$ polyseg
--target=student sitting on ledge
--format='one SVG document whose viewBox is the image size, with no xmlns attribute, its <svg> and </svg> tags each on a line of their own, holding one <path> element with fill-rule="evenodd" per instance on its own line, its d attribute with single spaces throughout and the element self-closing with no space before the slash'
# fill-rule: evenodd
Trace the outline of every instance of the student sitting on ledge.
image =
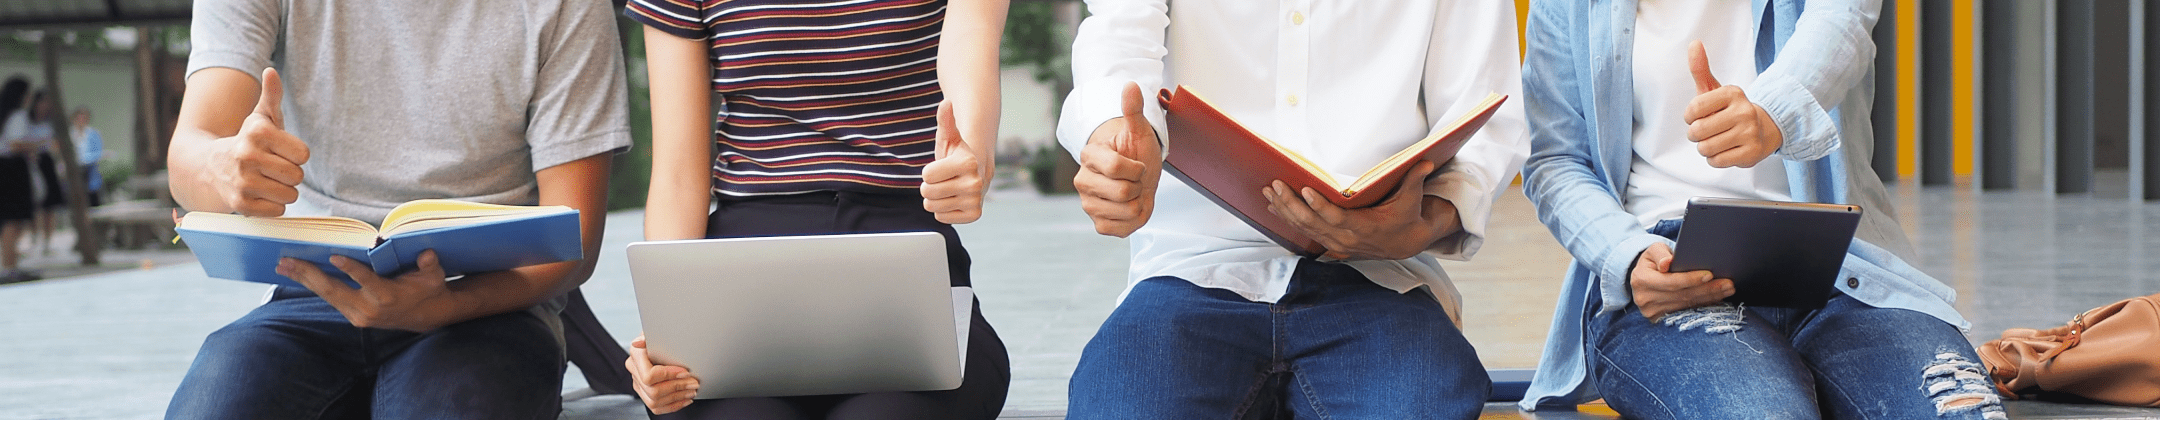
<svg viewBox="0 0 2160 421">
<path fill-rule="evenodd" d="M 1954 291 L 1906 262 L 1913 254 L 1870 163 L 1873 43 L 1869 35 L 1879 6 L 1875 1 L 1804 0 L 1625 0 L 1602 2 L 1540 0 L 1531 4 L 1523 80 L 1533 151 L 1525 170 L 1525 192 L 1539 210 L 1540 219 L 1574 257 L 1536 378 L 1521 405 L 1526 410 L 1603 398 L 1624 417 L 1659 419 L 1873 419 L 2000 418 L 2005 414 L 1961 330 L 1968 325 L 1953 308 Z M 1866 210 L 1826 308 L 1813 310 L 1735 305 L 1720 301 L 1735 292 L 1731 279 L 1713 279 L 1709 271 L 1669 272 L 1673 245 L 1687 201 L 1696 196 L 1854 204 Z"/>
<path fill-rule="evenodd" d="M 417 199 L 443 198 L 516 205 L 564 205 L 580 211 L 584 259 L 465 276 L 449 283 L 430 251 L 413 272 L 379 275 L 349 258 L 334 262 L 363 288 L 355 289 L 311 265 L 287 258 L 277 270 L 308 288 L 279 287 L 268 302 L 208 337 L 169 405 L 168 418 L 275 419 L 369 416 L 394 419 L 557 418 L 564 356 L 559 317 L 564 295 L 589 277 L 602 235 L 610 155 L 629 146 L 625 79 L 614 19 L 606 1 L 491 2 L 200 0 L 195 3 L 187 91 L 168 160 L 174 197 L 187 210 L 262 216 L 327 214 L 380 223 L 391 206 Z M 372 401 L 348 402 L 341 398 L 372 391 Z M 360 411 L 337 411 L 352 402 Z"/>
<path fill-rule="evenodd" d="M 1085 348 L 1071 382 L 1069 416 L 1075 419 L 1206 419 L 1271 417 L 1377 419 L 1476 418 L 1489 392 L 1490 380 L 1460 329 L 1460 298 L 1436 258 L 1467 261 L 1482 245 L 1490 206 L 1513 178 L 1526 154 L 1519 106 L 1504 105 L 1450 162 L 1417 163 L 1383 203 L 1347 210 L 1318 197 L 1319 191 L 1268 188 L 1269 209 L 1327 248 L 1323 257 L 1301 258 L 1162 170 L 1165 125 L 1154 92 L 1183 85 L 1204 93 L 1232 118 L 1336 173 L 1359 173 L 1438 130 L 1494 93 L 1510 95 L 1518 91 L 1516 28 L 1512 3 L 1484 0 L 1317 1 L 1311 2 L 1094 0 L 1073 47 L 1075 86 L 1061 116 L 1058 138 L 1084 168 L 1073 182 L 1098 233 L 1131 238 L 1131 271 L 1125 296 Z"/>
<path fill-rule="evenodd" d="M 970 260 L 953 225 L 977 221 L 991 177 L 999 117 L 998 46 L 1008 5 L 1006 0 L 882 0 L 812 4 L 772 0 L 633 0 L 625 14 L 643 23 L 652 85 L 654 160 L 646 211 L 646 239 L 655 240 L 912 231 L 933 231 L 943 234 L 952 287 L 971 286 Z M 1011 378 L 1007 350 L 976 304 L 971 314 L 962 384 L 954 390 L 694 400 L 701 380 L 682 366 L 654 365 L 647 357 L 642 336 L 634 342 L 628 365 L 640 395 L 655 419 L 992 419 L 1001 412 Z"/>
</svg>

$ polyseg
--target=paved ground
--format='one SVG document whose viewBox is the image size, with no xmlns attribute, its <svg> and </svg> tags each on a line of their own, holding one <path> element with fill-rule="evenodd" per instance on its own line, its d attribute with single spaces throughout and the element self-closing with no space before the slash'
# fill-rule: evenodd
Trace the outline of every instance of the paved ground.
<svg viewBox="0 0 2160 421">
<path fill-rule="evenodd" d="M 101 273 L 0 286 L 0 364 L 0 418 L 157 418 L 204 335 L 259 304 L 264 286 L 205 278 L 182 251 L 112 253 Z M 1897 210 L 1924 251 L 1917 265 L 1960 291 L 1959 308 L 1975 321 L 1971 336 L 1982 341 L 2009 327 L 2056 326 L 2078 311 L 2160 288 L 2160 204 L 2030 193 L 1974 195 L 1962 187 L 1899 191 Z M 1083 345 L 1109 311 L 1123 284 L 1126 250 L 1122 240 L 1094 235 L 1072 197 L 1042 197 L 1022 191 L 1000 191 L 992 198 L 984 220 L 959 228 L 977 262 L 975 278 L 985 313 L 1006 341 L 1012 356 L 1014 377 L 1006 416 L 1053 417 L 1063 414 L 1065 383 Z M 1567 256 L 1536 221 L 1533 210 L 1519 193 L 1509 193 L 1495 211 L 1493 232 L 1477 262 L 1448 264 L 1465 297 L 1466 332 L 1489 368 L 1520 368 L 1534 366 Z M 639 239 L 639 213 L 612 214 L 599 270 L 585 290 L 601 320 L 623 340 L 633 335 L 639 324 L 621 252 L 623 244 Z M 570 400 L 565 418 L 641 418 L 637 405 L 619 395 Z M 2026 406 L 2020 417 L 2074 416 L 2145 417 L 2154 412 L 2106 412 L 2111 408 Z M 72 264 L 71 256 L 35 257 L 28 263 L 58 276 L 92 271 L 57 267 Z M 575 396 L 584 383 L 573 373 L 564 388 Z"/>
</svg>

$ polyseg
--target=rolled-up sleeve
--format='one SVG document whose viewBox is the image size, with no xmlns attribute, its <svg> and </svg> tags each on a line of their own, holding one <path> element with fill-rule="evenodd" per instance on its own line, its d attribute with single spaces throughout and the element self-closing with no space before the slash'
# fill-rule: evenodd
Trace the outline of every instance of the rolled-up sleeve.
<svg viewBox="0 0 2160 421">
<path fill-rule="evenodd" d="M 1164 58 L 1169 54 L 1165 42 L 1169 21 L 1167 0 L 1090 0 L 1085 3 L 1090 15 L 1080 25 L 1072 50 L 1074 87 L 1064 104 L 1057 130 L 1058 141 L 1077 159 L 1090 134 L 1104 122 L 1122 115 L 1122 92 L 1127 83 L 1137 83 L 1143 95 L 1144 113 L 1152 126 L 1158 129 L 1165 127 L 1164 113 L 1155 99 L 1155 92 L 1164 87 Z"/>
<path fill-rule="evenodd" d="M 1764 70 L 1753 83 L 1742 88 L 1776 123 L 1784 138 L 1784 144 L 1777 153 L 1787 159 L 1805 161 L 1824 157 L 1841 145 L 1838 124 L 1831 111 L 1855 85 L 1861 82 L 1873 65 L 1876 49 L 1871 33 L 1881 6 L 1880 0 L 1818 0 L 1808 2 L 1806 12 L 1778 9 L 1770 13 L 1802 13 L 1795 22 L 1792 36 L 1782 46 L 1776 62 Z"/>
<path fill-rule="evenodd" d="M 1453 1 L 1438 8 L 1425 63 L 1422 87 L 1427 122 L 1434 132 L 1444 130 L 1492 93 L 1510 96 L 1497 113 L 1477 132 L 1458 154 L 1425 182 L 1424 194 L 1445 199 L 1455 205 L 1464 232 L 1437 241 L 1427 249 L 1438 258 L 1465 261 L 1473 257 L 1484 241 L 1492 205 L 1519 172 L 1529 152 L 1521 98 L 1521 84 L 1515 11 L 1511 3 L 1490 1 Z"/>
</svg>

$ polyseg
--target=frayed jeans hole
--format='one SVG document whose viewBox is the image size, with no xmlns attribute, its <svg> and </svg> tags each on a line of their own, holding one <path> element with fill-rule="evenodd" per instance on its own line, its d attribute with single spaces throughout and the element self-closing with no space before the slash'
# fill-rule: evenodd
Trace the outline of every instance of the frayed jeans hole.
<svg viewBox="0 0 2160 421">
<path fill-rule="evenodd" d="M 2006 415 L 2001 404 L 2001 397 L 1994 393 L 1988 379 L 1980 370 L 1980 366 L 1961 356 L 1953 353 L 1941 353 L 1922 371 L 1922 386 L 1932 398 L 1940 415 L 1963 411 L 1976 411 L 1985 419 L 2003 419 Z"/>
<path fill-rule="evenodd" d="M 1744 325 L 1743 308 L 1727 303 L 1720 303 L 1714 305 L 1681 310 L 1666 314 L 1660 323 L 1684 331 L 1699 329 L 1707 333 L 1718 334 L 1740 331 Z"/>
</svg>

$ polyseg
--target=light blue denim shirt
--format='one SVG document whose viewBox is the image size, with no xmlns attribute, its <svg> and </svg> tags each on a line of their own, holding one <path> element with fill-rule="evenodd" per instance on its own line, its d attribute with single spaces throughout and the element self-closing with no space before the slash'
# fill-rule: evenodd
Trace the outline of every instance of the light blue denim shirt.
<svg viewBox="0 0 2160 421">
<path fill-rule="evenodd" d="M 1634 106 L 1631 55 L 1637 2 L 1633 0 L 1540 0 L 1530 4 L 1522 85 L 1533 150 L 1524 170 L 1526 195 L 1536 204 L 1540 219 L 1575 259 L 1564 284 L 1537 375 L 1520 405 L 1528 411 L 1540 406 L 1569 406 L 1600 397 L 1586 376 L 1582 321 L 1589 293 L 1602 294 L 1600 313 L 1619 310 L 1632 301 L 1625 281 L 1635 257 L 1652 243 L 1671 241 L 1651 233 L 1621 206 L 1631 167 Z M 1915 252 L 1893 217 L 1886 189 L 1870 168 L 1873 135 L 1869 119 L 1873 98 L 1875 46 L 1871 38 L 1880 0 L 1753 0 L 1758 78 L 1741 89 L 1773 118 L 1784 137 L 1784 145 L 1769 159 L 1783 159 L 1794 200 L 1860 205 L 1865 213 L 1836 285 L 1844 293 L 1872 306 L 1922 311 L 1962 330 L 1970 326 L 1953 308 L 1954 291 L 1906 262 Z"/>
</svg>

